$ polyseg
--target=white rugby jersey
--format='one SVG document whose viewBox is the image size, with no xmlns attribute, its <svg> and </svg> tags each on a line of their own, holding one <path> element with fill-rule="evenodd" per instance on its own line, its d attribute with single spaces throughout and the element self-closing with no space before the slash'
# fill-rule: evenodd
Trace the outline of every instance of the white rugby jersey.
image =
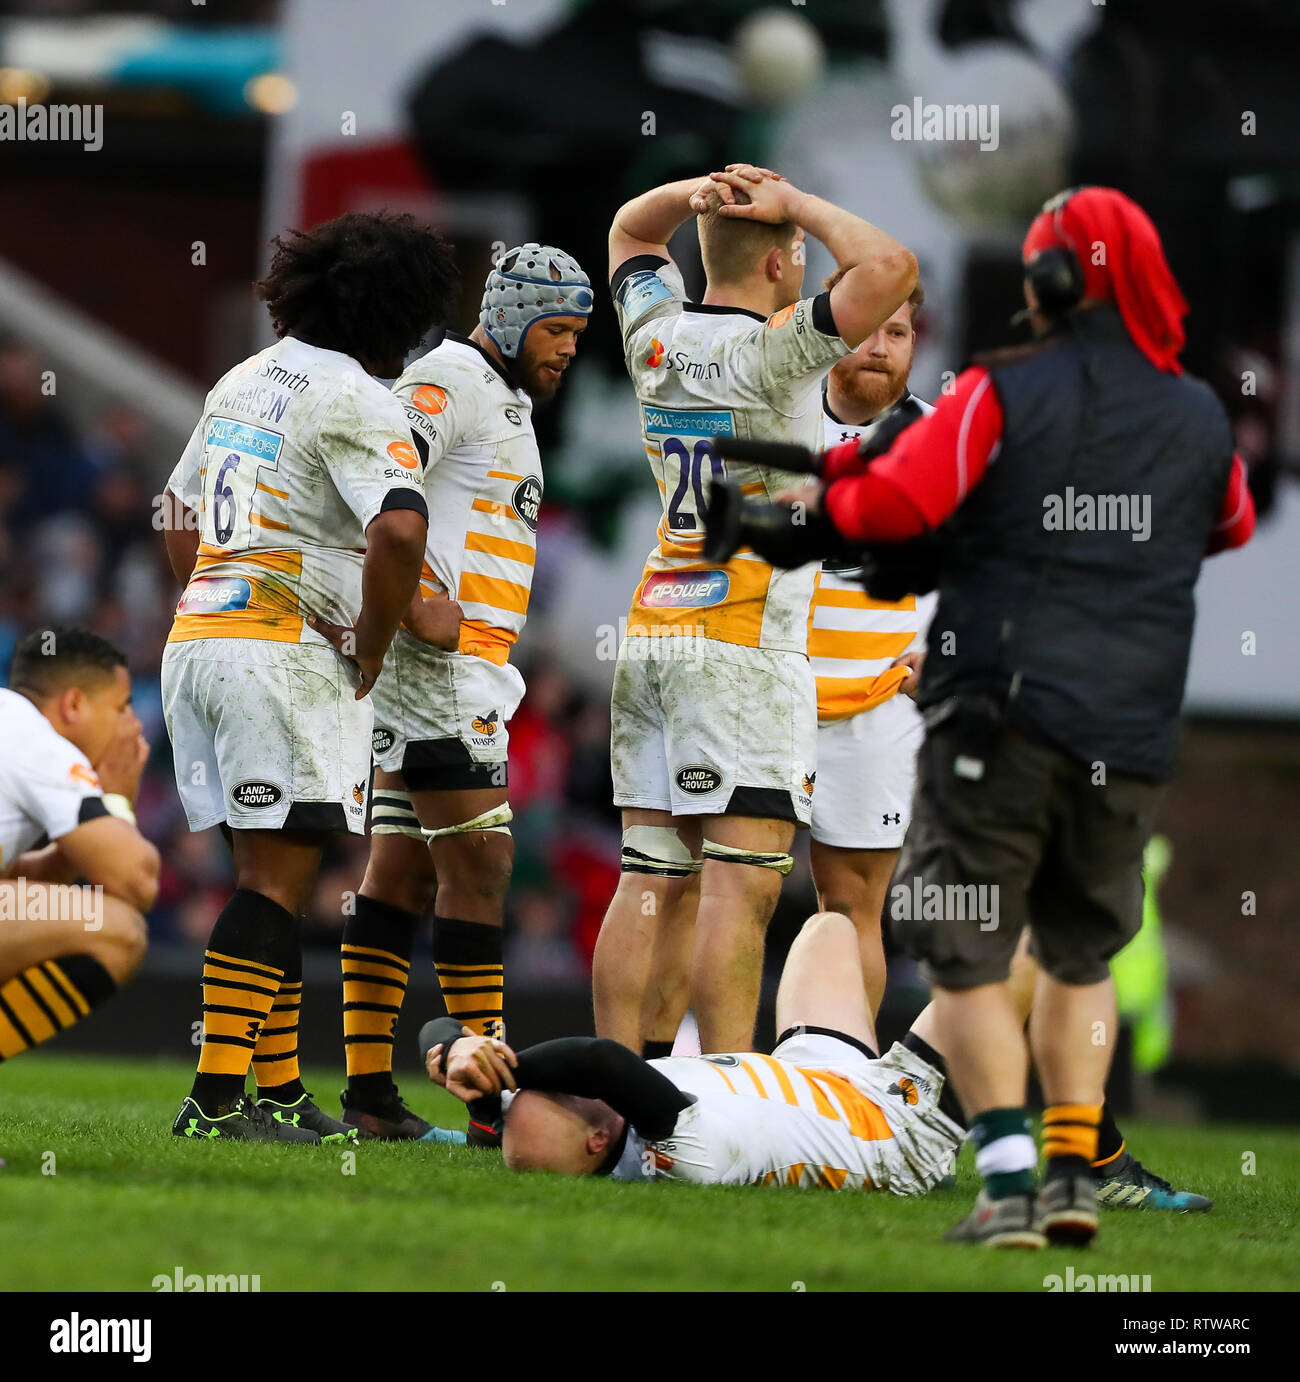
<svg viewBox="0 0 1300 1382">
<path fill-rule="evenodd" d="M 463 607 L 459 651 L 504 664 L 526 621 L 536 557 L 536 540 L 543 485 L 540 456 L 532 426 L 532 399 L 515 386 L 492 358 L 471 341 L 448 333 L 446 340 L 408 367 L 394 387 L 413 429 L 429 452 L 423 481 L 429 512 L 429 534 L 422 580 L 429 590 L 435 582 Z"/>
<path fill-rule="evenodd" d="M 351 357 L 286 337 L 228 372 L 208 395 L 203 414 L 167 486 L 200 514 L 201 538 L 195 570 L 179 603 L 169 643 L 208 637 L 240 637 L 297 643 L 324 641 L 303 622 L 309 612 L 335 624 L 352 625 L 360 610 L 366 527 L 381 512 L 398 506 L 424 511 L 420 457 L 401 403 Z"/>
<path fill-rule="evenodd" d="M 936 603 L 935 595 L 908 596 L 897 602 L 872 600 L 862 585 L 859 566 L 830 569 L 824 566 L 816 576 L 809 617 L 808 652 L 816 680 L 818 720 L 823 723 L 845 719 L 877 706 L 892 697 L 907 679 L 905 669 L 890 670 L 888 665 L 922 639 Z M 870 437 L 876 428 L 900 406 L 912 404 L 927 416 L 935 407 L 906 392 L 898 402 L 867 424 L 843 424 L 824 406 L 824 448 Z"/>
<path fill-rule="evenodd" d="M 647 1062 L 696 1101 L 681 1112 L 670 1136 L 649 1144 L 629 1130 L 627 1145 L 612 1175 L 619 1179 L 659 1178 L 705 1184 L 792 1186 L 890 1191 L 897 1194 L 922 1193 L 949 1172 L 964 1135 L 916 1086 L 919 1081 L 941 1084 L 942 1076 L 897 1045 L 881 1060 L 873 1061 L 851 1081 L 843 1073 L 809 1067 L 753 1052 L 693 1057 L 668 1057 Z"/>
<path fill-rule="evenodd" d="M 0 876 L 9 870 L 19 855 L 65 835 L 82 823 L 109 813 L 102 803 L 102 786 L 88 758 L 72 743 L 60 735 L 35 705 L 23 696 L 7 689 L 0 689 Z"/>
<path fill-rule="evenodd" d="M 738 482 L 746 496 L 770 498 L 804 478 L 782 471 L 722 461 L 712 455 L 707 442 L 721 435 L 797 443 L 814 450 L 820 446 L 820 378 L 850 349 L 835 332 L 827 293 L 789 305 L 766 320 L 743 309 L 688 304 L 679 270 L 670 260 L 640 255 L 620 266 L 611 284 L 623 339 L 626 365 L 640 403 L 645 451 L 662 496 L 663 516 L 629 615 L 628 632 L 654 636 L 688 627 L 695 636 L 755 647 L 804 652 L 807 644 L 807 616 L 816 568 L 779 571 L 745 548 L 725 564 L 710 565 L 701 558 L 704 536 L 700 517 L 713 479 L 725 476 Z"/>
</svg>

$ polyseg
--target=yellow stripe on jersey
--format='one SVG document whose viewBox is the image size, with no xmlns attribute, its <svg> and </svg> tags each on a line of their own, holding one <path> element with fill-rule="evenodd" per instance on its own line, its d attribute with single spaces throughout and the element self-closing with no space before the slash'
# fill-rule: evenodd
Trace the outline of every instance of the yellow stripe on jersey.
<svg viewBox="0 0 1300 1382">
<path fill-rule="evenodd" d="M 488 478 L 499 478 L 514 482 L 518 482 L 522 480 L 522 475 L 511 472 L 499 470 L 490 470 L 486 473 Z"/>
<path fill-rule="evenodd" d="M 273 488 L 260 480 L 255 484 L 257 489 L 273 496 L 287 501 L 290 497 L 288 492 Z"/>
<path fill-rule="evenodd" d="M 856 582 L 818 572 L 809 613 L 808 650 L 816 681 L 818 721 L 825 723 L 849 718 L 884 703 L 897 693 L 909 675 L 907 668 L 890 668 L 888 664 L 909 649 L 919 629 L 914 595 L 895 602 L 874 601 Z M 864 668 L 861 664 L 875 662 L 876 668 Z"/>
<path fill-rule="evenodd" d="M 519 636 L 512 631 L 498 628 L 480 620 L 462 620 L 457 651 L 463 654 L 481 657 L 497 665 L 503 665 L 508 661 L 511 648 Z"/>
<path fill-rule="evenodd" d="M 760 1077 L 743 1057 L 738 1063 L 748 1076 L 760 1098 L 766 1099 L 769 1097 L 766 1089 Z"/>
<path fill-rule="evenodd" d="M 810 1083 L 822 1084 L 823 1092 L 835 1097 L 845 1112 L 851 1135 L 862 1140 L 880 1141 L 893 1139 L 893 1133 L 881 1109 L 863 1095 L 844 1077 L 828 1071 L 798 1067 L 799 1071 Z"/>
<path fill-rule="evenodd" d="M 710 1069 L 714 1070 L 723 1080 L 732 1094 L 737 1094 L 738 1092 L 731 1080 L 724 1070 L 719 1066 L 711 1062 L 706 1062 Z M 761 1082 L 759 1086 L 761 1092 Z M 753 1078 L 752 1071 L 751 1078 Z"/>
<path fill-rule="evenodd" d="M 465 547 L 466 551 L 478 551 L 521 562 L 531 566 L 535 565 L 535 549 L 529 544 L 471 530 L 466 535 Z"/>
<path fill-rule="evenodd" d="M 788 1104 L 797 1105 L 799 1101 L 795 1092 L 793 1085 L 781 1063 L 770 1056 L 761 1054 L 757 1057 L 764 1062 L 774 1073 L 783 1096 Z"/>
<path fill-rule="evenodd" d="M 516 582 L 471 571 L 464 571 L 456 598 L 460 603 L 471 602 L 522 615 L 527 613 L 529 598 L 529 588 Z"/>
<path fill-rule="evenodd" d="M 252 514 L 250 518 L 251 523 L 266 529 L 281 531 L 291 531 L 290 523 L 269 519 L 259 514 Z"/>
<path fill-rule="evenodd" d="M 176 614 L 167 642 L 178 643 L 213 637 L 247 638 L 290 643 L 301 642 L 304 625 L 303 616 L 296 610 L 296 598 L 284 586 L 274 582 L 250 580 L 251 590 L 248 607 L 244 609 Z M 247 567 L 284 577 L 294 583 L 302 574 L 302 553 L 289 551 L 233 552 L 201 543 L 191 579 L 206 574 L 217 574 L 218 568 L 234 567 L 223 574 L 248 578 Z"/>
</svg>

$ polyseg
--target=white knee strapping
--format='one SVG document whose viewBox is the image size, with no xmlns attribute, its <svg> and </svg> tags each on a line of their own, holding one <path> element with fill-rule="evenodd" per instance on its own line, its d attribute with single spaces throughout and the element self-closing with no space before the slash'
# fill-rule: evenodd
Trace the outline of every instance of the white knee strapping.
<svg viewBox="0 0 1300 1382">
<path fill-rule="evenodd" d="M 673 827 L 664 826 L 638 825 L 623 830 L 621 870 L 672 878 L 685 878 L 701 869 L 702 861 L 694 858 Z"/>
<path fill-rule="evenodd" d="M 790 853 L 750 851 L 710 841 L 704 841 L 702 852 L 705 858 L 728 862 L 733 862 L 766 868 L 774 869 L 783 875 L 788 875 L 793 868 L 794 860 Z"/>
<path fill-rule="evenodd" d="M 431 830 L 421 831 L 425 840 L 430 842 L 437 838 L 476 831 L 509 834 L 508 822 L 514 817 L 512 811 L 507 802 L 500 806 L 489 810 L 469 820 L 457 825 Z"/>
<path fill-rule="evenodd" d="M 392 789 L 375 789 L 372 794 L 371 835 L 403 835 L 423 842 L 424 836 L 408 792 Z"/>
</svg>

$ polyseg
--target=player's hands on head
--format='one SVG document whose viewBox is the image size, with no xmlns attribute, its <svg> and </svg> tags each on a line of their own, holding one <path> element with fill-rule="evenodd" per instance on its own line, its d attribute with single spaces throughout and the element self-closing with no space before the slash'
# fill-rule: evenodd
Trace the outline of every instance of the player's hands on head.
<svg viewBox="0 0 1300 1382">
<path fill-rule="evenodd" d="M 800 207 L 804 194 L 785 179 L 749 165 L 734 165 L 710 176 L 724 203 L 718 209 L 718 214 L 724 217 L 756 220 L 773 224 L 789 221 L 798 221 Z M 749 200 L 743 203 L 733 198 L 728 202 L 723 188 L 744 192 Z"/>
<path fill-rule="evenodd" d="M 105 794 L 121 795 L 134 805 L 142 773 L 150 752 L 150 747 L 142 732 L 141 722 L 129 706 L 121 716 L 117 731 L 97 763 L 93 764 Z"/>
<path fill-rule="evenodd" d="M 440 649 L 454 651 L 458 647 L 463 612 L 459 604 L 442 591 L 426 597 L 418 589 L 403 623 L 405 628 L 417 639 Z"/>
<path fill-rule="evenodd" d="M 326 639 L 350 668 L 359 683 L 354 699 L 361 700 L 370 693 L 382 669 L 384 654 L 370 655 L 360 651 L 356 631 L 350 627 L 331 623 L 314 614 L 305 616 L 309 627 Z"/>
<path fill-rule="evenodd" d="M 492 1095 L 517 1088 L 512 1068 L 518 1063 L 514 1051 L 503 1041 L 474 1033 L 470 1028 L 464 1027 L 463 1036 L 452 1043 L 447 1059 L 445 1073 L 442 1067 L 443 1045 L 433 1046 L 426 1055 L 426 1068 L 432 1080 L 466 1103 L 487 1095 Z"/>
</svg>

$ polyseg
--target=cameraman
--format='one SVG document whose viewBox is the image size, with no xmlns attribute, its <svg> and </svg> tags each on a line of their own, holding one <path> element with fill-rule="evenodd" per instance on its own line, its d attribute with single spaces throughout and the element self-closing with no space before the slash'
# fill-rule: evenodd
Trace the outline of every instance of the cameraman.
<svg viewBox="0 0 1300 1382">
<path fill-rule="evenodd" d="M 1038 341 L 966 370 L 932 416 L 912 425 L 887 452 L 864 467 L 853 442 L 823 457 L 821 511 L 842 539 L 862 545 L 922 538 L 940 528 L 939 602 L 917 698 L 927 722 L 912 820 L 890 897 L 908 953 L 929 964 L 939 1030 L 968 1119 L 984 1184 L 973 1212 L 946 1237 L 996 1246 L 1088 1243 L 1097 1230 L 1096 1192 L 1091 1170 L 1117 1022 L 1108 962 L 1140 926 L 1142 855 L 1163 784 L 1171 777 L 1195 611 L 1193 593 L 1202 558 L 1250 539 L 1255 511 L 1224 409 L 1206 385 L 1181 373 L 1185 302 L 1146 213 L 1116 190 L 1096 187 L 1061 193 L 1033 222 L 1024 243 L 1025 297 Z M 1027 925 L 1042 970 L 1026 1041 L 1005 983 L 1018 936 Z M 1024 1104 L 1031 1049 L 1048 1105 L 1044 1117 L 1045 1179 L 1035 1194 L 1036 1150 Z"/>
</svg>

